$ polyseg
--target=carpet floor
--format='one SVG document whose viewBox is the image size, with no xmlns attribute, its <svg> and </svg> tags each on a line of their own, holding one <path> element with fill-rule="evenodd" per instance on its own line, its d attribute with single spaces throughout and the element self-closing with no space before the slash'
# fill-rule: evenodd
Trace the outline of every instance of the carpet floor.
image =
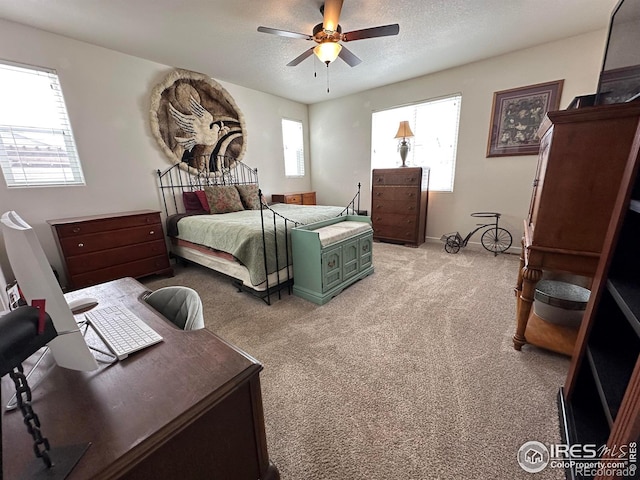
<svg viewBox="0 0 640 480">
<path fill-rule="evenodd" d="M 207 328 L 261 361 L 264 366 L 261 378 L 269 455 L 280 471 L 282 480 L 538 479 L 564 479 L 563 470 L 548 468 L 537 474 L 525 473 L 517 463 L 517 451 L 525 441 L 536 440 L 546 444 L 560 442 L 556 395 L 567 374 L 570 359 L 526 345 L 520 353 L 513 349 L 511 338 L 515 330 L 515 299 L 513 291 L 518 267 L 518 255 L 494 255 L 468 248 L 455 255 L 445 253 L 440 243 L 425 243 L 418 249 L 383 243 L 374 243 L 374 274 L 354 284 L 322 307 L 288 294 L 270 305 L 237 291 L 226 278 L 198 266 L 177 266 L 174 278 L 149 278 L 143 283 L 153 289 L 168 285 L 184 285 L 196 289 L 202 297 Z"/>
</svg>

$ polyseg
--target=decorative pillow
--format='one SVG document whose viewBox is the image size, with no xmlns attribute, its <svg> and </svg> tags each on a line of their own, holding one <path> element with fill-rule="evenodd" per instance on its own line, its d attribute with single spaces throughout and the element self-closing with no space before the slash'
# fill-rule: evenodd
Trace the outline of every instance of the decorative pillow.
<svg viewBox="0 0 640 480">
<path fill-rule="evenodd" d="M 183 192 L 183 200 L 185 211 L 186 213 L 190 213 L 198 211 L 202 211 L 202 205 L 195 192 Z"/>
<path fill-rule="evenodd" d="M 236 188 L 238 191 L 245 209 L 252 210 L 260 210 L 260 202 L 258 192 L 258 184 L 247 184 L 245 185 L 236 185 Z"/>
<path fill-rule="evenodd" d="M 202 209 L 208 213 L 210 213 L 210 209 L 206 195 L 205 191 L 203 190 L 196 190 L 198 191 L 194 191 L 201 205 L 201 209 Z"/>
<path fill-rule="evenodd" d="M 216 186 L 205 186 L 204 189 L 210 210 L 210 214 L 227 213 L 244 210 L 244 209 L 238 190 L 232 185 L 218 185 Z"/>
<path fill-rule="evenodd" d="M 198 190 L 200 191 L 183 192 L 183 201 L 186 213 L 204 212 L 209 213 L 210 210 L 204 190 Z"/>
</svg>

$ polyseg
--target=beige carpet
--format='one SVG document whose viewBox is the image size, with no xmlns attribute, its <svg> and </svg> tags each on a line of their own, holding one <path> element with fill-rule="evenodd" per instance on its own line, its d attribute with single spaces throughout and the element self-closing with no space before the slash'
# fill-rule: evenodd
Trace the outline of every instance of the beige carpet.
<svg viewBox="0 0 640 480">
<path fill-rule="evenodd" d="M 548 469 L 538 474 L 525 473 L 516 462 L 517 449 L 526 441 L 537 440 L 547 444 L 559 441 L 556 393 L 566 377 L 569 359 L 525 345 L 522 352 L 514 351 L 511 340 L 515 326 L 515 298 L 513 293 L 519 257 L 465 249 L 456 255 L 445 254 L 441 243 L 427 243 L 417 249 L 382 243 L 374 243 L 374 274 L 360 281 L 322 307 L 288 294 L 270 306 L 232 288 L 228 280 L 197 266 L 178 267 L 175 278 L 153 278 L 144 282 L 152 288 L 179 283 L 196 289 L 203 299 L 207 328 L 262 361 L 265 368 L 261 375 L 269 453 L 284 480 L 534 479 L 564 479 L 563 471 Z"/>
</svg>

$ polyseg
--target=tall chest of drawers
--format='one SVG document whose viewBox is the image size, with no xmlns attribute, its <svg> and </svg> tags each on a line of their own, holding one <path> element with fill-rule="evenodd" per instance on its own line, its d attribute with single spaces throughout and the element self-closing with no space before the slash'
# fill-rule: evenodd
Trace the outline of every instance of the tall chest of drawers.
<svg viewBox="0 0 640 480">
<path fill-rule="evenodd" d="M 403 168 L 383 169 L 374 169 L 372 181 L 372 201 L 371 216 L 374 232 L 373 236 L 374 240 L 387 241 L 416 247 L 425 242 L 426 230 L 428 197 L 429 170 L 418 167 L 407 167 Z"/>
<path fill-rule="evenodd" d="M 137 278 L 152 274 L 174 274 L 170 264 L 159 212 L 150 210 L 144 210 L 111 214 L 52 220 L 47 221 L 51 226 L 64 262 L 69 289 L 77 289 L 124 277 L 132 277 Z"/>
</svg>

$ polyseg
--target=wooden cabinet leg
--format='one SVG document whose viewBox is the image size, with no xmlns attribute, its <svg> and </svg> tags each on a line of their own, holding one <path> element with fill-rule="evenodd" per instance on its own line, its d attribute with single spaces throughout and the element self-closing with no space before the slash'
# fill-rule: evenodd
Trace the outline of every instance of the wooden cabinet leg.
<svg viewBox="0 0 640 480">
<path fill-rule="evenodd" d="M 519 351 L 526 342 L 525 332 L 535 294 L 535 288 L 542 275 L 542 270 L 534 269 L 525 266 L 521 269 L 522 283 L 522 289 L 519 297 L 517 301 L 517 323 L 516 332 L 513 338 L 514 348 Z"/>
<path fill-rule="evenodd" d="M 521 252 L 519 260 L 519 266 L 517 280 L 516 285 L 514 288 L 514 292 L 517 298 L 519 298 L 522 290 L 523 278 L 522 271 L 525 265 L 525 255 L 524 240 L 524 236 L 521 240 L 521 246 L 522 244 Z"/>
</svg>

